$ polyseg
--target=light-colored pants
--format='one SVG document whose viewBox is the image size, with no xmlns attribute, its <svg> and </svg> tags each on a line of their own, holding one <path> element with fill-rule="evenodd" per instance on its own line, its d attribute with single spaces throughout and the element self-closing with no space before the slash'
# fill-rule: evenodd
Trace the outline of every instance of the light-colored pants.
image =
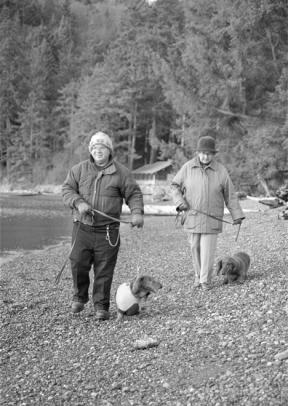
<svg viewBox="0 0 288 406">
<path fill-rule="evenodd" d="M 188 233 L 188 240 L 190 244 L 195 273 L 195 282 L 206 283 L 210 283 L 212 275 L 214 258 L 215 254 L 218 234 L 208 234 L 192 233 Z"/>
</svg>

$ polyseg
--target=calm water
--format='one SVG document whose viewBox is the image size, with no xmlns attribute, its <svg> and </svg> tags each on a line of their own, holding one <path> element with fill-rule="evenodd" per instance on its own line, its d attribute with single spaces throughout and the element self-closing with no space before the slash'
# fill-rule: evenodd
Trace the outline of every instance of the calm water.
<svg viewBox="0 0 288 406">
<path fill-rule="evenodd" d="M 1 248 L 0 257 L 6 257 L 18 251 L 41 249 L 47 246 L 56 244 L 64 240 L 69 241 L 72 229 L 72 220 L 70 210 L 64 207 L 61 196 L 51 195 L 21 196 L 12 194 L 0 194 L 1 218 L 1 237 L 0 246 Z"/>
</svg>

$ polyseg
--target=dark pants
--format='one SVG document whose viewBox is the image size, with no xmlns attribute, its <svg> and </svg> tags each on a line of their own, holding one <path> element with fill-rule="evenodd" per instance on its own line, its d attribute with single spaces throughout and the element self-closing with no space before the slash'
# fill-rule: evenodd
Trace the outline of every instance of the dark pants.
<svg viewBox="0 0 288 406">
<path fill-rule="evenodd" d="M 74 245 L 70 257 L 74 291 L 73 301 L 84 303 L 88 302 L 88 292 L 90 281 L 89 274 L 92 264 L 94 269 L 94 279 L 92 295 L 93 302 L 95 309 L 101 309 L 108 310 L 110 303 L 110 292 L 113 278 L 114 270 L 120 245 L 120 237 L 115 247 L 113 246 L 117 241 L 119 234 L 119 228 L 109 228 L 109 235 L 110 243 L 107 239 L 107 229 L 100 229 L 79 223 L 75 223 L 72 235 L 72 242 Z"/>
</svg>

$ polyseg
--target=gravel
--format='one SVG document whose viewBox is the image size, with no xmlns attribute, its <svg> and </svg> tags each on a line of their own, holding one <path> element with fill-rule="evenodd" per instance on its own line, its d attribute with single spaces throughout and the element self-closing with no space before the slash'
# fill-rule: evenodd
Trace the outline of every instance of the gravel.
<svg viewBox="0 0 288 406">
<path fill-rule="evenodd" d="M 59 285 L 54 285 L 54 280 L 69 252 L 70 245 L 66 243 L 49 249 L 22 254 L 16 259 L 4 264 L 1 271 L 1 352 L 2 366 L 1 405 L 124 405 L 169 405 L 173 406 L 190 405 L 220 405 L 288 405 L 288 359 L 281 354 L 288 351 L 287 251 L 287 221 L 277 219 L 277 209 L 248 213 L 236 243 L 236 228 L 226 224 L 219 238 L 217 258 L 242 249 L 249 254 L 252 261 L 248 280 L 242 285 L 222 286 L 220 277 L 214 277 L 212 291 L 193 290 L 193 272 L 188 245 L 184 232 L 175 226 L 173 217 L 146 217 L 144 231 L 131 229 L 127 224 L 121 224 L 121 248 L 112 288 L 111 305 L 111 320 L 104 322 L 96 322 L 90 301 L 80 314 L 74 315 L 70 312 L 72 289 L 70 270 L 66 267 Z M 136 276 L 138 266 L 141 273 L 150 274 L 162 282 L 163 288 L 150 299 L 148 308 L 139 315 L 117 322 L 114 296 L 117 285 Z M 158 345 L 137 346 L 138 340 L 150 340 Z"/>
</svg>

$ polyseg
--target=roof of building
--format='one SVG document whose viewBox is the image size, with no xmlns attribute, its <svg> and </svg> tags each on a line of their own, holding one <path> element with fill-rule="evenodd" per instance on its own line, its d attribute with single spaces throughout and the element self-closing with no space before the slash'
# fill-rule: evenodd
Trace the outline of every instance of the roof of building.
<svg viewBox="0 0 288 406">
<path fill-rule="evenodd" d="M 158 172 L 171 166 L 172 166 L 172 161 L 168 160 L 166 161 L 159 161 L 152 164 L 148 164 L 133 170 L 133 174 L 154 174 Z"/>
</svg>

